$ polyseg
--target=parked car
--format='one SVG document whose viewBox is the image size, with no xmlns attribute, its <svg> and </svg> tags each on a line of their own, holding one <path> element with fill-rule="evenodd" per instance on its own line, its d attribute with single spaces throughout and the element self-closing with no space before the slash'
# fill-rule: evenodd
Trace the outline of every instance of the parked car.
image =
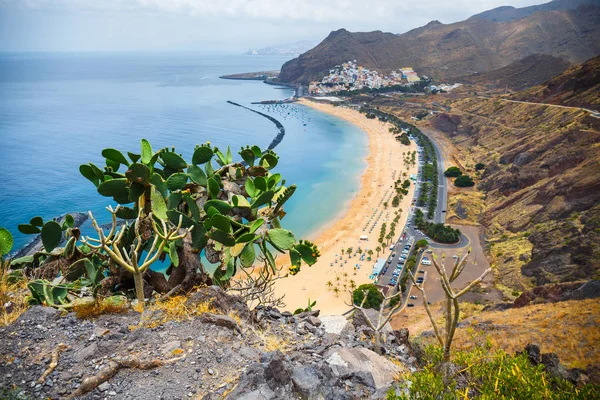
<svg viewBox="0 0 600 400">
<path fill-rule="evenodd" d="M 417 272 L 421 273 L 425 273 L 425 270 L 420 270 Z"/>
<path fill-rule="evenodd" d="M 392 258 L 388 259 L 387 263 L 390 264 L 392 263 L 392 259 L 390 259 Z"/>
<path fill-rule="evenodd" d="M 414 304 L 410 303 L 407 303 L 407 307 L 414 307 Z"/>
<path fill-rule="evenodd" d="M 453 258 L 456 259 L 458 258 L 458 255 L 453 255 Z"/>
<path fill-rule="evenodd" d="M 410 299 L 417 299 L 417 296 L 413 295 L 409 296 Z"/>
<path fill-rule="evenodd" d="M 392 278 L 390 281 L 389 285 L 394 286 L 397 284 L 397 279 Z"/>
<path fill-rule="evenodd" d="M 391 256 L 392 258 L 396 256 L 396 255 L 395 251 L 394 254 L 393 252 Z"/>
<path fill-rule="evenodd" d="M 419 283 L 423 283 L 424 279 L 421 277 L 419 278 L 417 278 L 416 282 Z"/>
</svg>

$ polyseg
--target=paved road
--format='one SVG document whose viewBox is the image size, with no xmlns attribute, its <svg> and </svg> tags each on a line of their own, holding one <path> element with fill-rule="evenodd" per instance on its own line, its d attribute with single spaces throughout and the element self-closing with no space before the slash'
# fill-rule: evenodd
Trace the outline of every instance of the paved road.
<svg viewBox="0 0 600 400">
<path fill-rule="evenodd" d="M 420 131 L 427 136 L 430 140 L 433 145 L 436 155 L 437 159 L 438 173 L 438 200 L 434 218 L 434 223 L 445 223 L 447 200 L 448 195 L 447 180 L 444 174 L 444 162 L 441 150 L 436 142 L 430 136 L 425 134 L 423 130 Z"/>
<path fill-rule="evenodd" d="M 524 104 L 541 105 L 560 108 L 582 110 L 590 113 L 592 117 L 596 118 L 600 118 L 600 111 L 591 110 L 586 108 L 578 107 L 566 106 L 554 104 L 523 101 L 512 100 L 501 98 L 478 96 L 478 98 L 487 99 L 493 99 L 502 101 L 507 102 Z"/>
<path fill-rule="evenodd" d="M 412 225 L 415 209 L 415 205 L 420 193 L 422 182 L 418 181 L 415 184 L 415 190 L 413 196 L 412 205 L 409 210 L 406 210 L 409 214 L 406 225 L 397 242 L 391 246 L 392 250 L 388 254 L 385 267 L 379 277 L 378 284 L 383 286 L 388 285 L 397 287 L 397 281 L 395 285 L 390 284 L 394 273 L 399 267 L 403 269 L 404 262 L 401 262 L 402 252 L 406 245 L 410 245 L 411 249 L 409 253 L 412 252 L 412 247 L 419 239 L 428 239 L 431 247 L 440 248 L 463 248 L 469 244 L 469 239 L 462 233 L 460 243 L 452 244 L 443 244 L 434 242 L 417 229 Z M 439 183 L 438 192 L 438 202 L 434 217 L 434 222 L 439 223 L 445 223 L 447 200 L 448 195 L 447 180 L 444 175 L 444 163 L 441 150 L 438 145 L 431 136 L 427 135 L 433 145 L 436 154 L 438 165 L 438 179 Z M 421 268 L 420 262 L 422 254 L 418 254 L 414 273 Z M 419 164 L 418 176 L 421 176 L 422 169 Z M 409 280 L 407 285 L 410 290 L 411 281 Z M 402 275 L 403 270 L 399 270 L 399 276 Z M 407 290 L 404 297 L 411 291 Z"/>
</svg>

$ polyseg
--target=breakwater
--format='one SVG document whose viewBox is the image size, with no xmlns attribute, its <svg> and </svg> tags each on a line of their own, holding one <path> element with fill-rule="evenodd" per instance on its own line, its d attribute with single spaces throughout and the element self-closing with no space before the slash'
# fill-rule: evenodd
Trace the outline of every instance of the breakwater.
<svg viewBox="0 0 600 400">
<path fill-rule="evenodd" d="M 18 258 L 29 255 L 32 255 L 40 251 L 43 251 L 43 246 L 41 236 L 42 235 L 38 234 L 26 245 L 21 248 L 12 255 L 12 258 Z M 80 227 L 83 223 L 87 221 L 89 218 L 87 213 L 78 212 L 68 213 L 73 217 L 74 221 L 73 227 L 76 228 Z M 52 219 L 57 222 L 62 226 L 65 220 L 67 213 Z M 66 242 L 66 238 L 63 231 L 63 237 L 59 246 L 63 246 Z"/>
<path fill-rule="evenodd" d="M 285 129 L 283 125 L 276 119 L 268 115 L 252 109 L 248 107 L 242 105 L 228 100 L 227 103 L 236 106 L 240 107 L 260 115 L 266 118 L 274 123 L 279 131 L 279 132 L 271 142 L 267 148 L 269 150 L 273 150 L 283 139 L 285 135 Z"/>
</svg>

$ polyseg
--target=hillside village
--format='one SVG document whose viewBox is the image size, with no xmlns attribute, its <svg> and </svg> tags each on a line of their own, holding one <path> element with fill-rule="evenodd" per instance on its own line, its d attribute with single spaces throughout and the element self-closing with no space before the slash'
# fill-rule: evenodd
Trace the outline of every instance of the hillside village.
<svg viewBox="0 0 600 400">
<path fill-rule="evenodd" d="M 377 71 L 358 65 L 356 59 L 336 66 L 329 70 L 329 74 L 323 77 L 321 81 L 314 81 L 309 84 L 309 93 L 313 95 L 320 95 L 333 93 L 345 90 L 360 90 L 365 88 L 376 89 L 393 86 L 402 85 L 408 86 L 421 81 L 421 77 L 410 67 L 401 68 L 399 71 L 393 71 L 388 75 L 381 74 Z"/>
</svg>

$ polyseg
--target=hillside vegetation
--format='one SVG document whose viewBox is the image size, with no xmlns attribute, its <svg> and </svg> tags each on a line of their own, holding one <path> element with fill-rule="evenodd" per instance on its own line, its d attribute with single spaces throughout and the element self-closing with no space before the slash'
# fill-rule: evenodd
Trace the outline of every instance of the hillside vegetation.
<svg viewBox="0 0 600 400">
<path fill-rule="evenodd" d="M 519 290 L 535 285 L 595 278 L 600 273 L 600 205 L 600 175 L 594 171 L 600 171 L 600 120 L 586 111 L 541 104 L 524 104 L 495 99 L 471 97 L 450 101 L 452 112 L 438 114 L 428 122 L 447 134 L 458 150 L 457 158 L 467 160 L 468 165 L 478 162 L 487 165 L 477 187 L 485 193 L 485 210 L 478 219 L 487 228 L 490 257 L 498 269 L 498 276 L 504 285 Z M 564 82 L 553 90 L 556 102 L 563 99 L 570 105 L 573 98 L 579 98 L 582 106 L 590 106 L 587 102 L 597 86 L 598 58 L 594 58 L 582 66 L 572 68 L 540 87 L 516 94 L 514 98 L 522 98 L 531 93 L 550 87 L 552 82 Z"/>
<path fill-rule="evenodd" d="M 359 65 L 385 72 L 407 66 L 413 67 L 418 73 L 440 80 L 447 80 L 472 74 L 492 71 L 534 54 L 545 54 L 561 58 L 573 64 L 578 64 L 600 53 L 600 6 L 584 5 L 576 9 L 577 3 L 572 4 L 567 11 L 561 2 L 552 2 L 556 7 L 549 7 L 522 18 L 499 22 L 484 18 L 471 18 L 465 21 L 445 25 L 435 20 L 424 26 L 399 35 L 379 31 L 354 33 L 341 29 L 332 33 L 313 49 L 284 64 L 280 76 L 281 81 L 293 83 L 305 83 L 322 78 L 335 65 L 355 59 Z"/>
</svg>

